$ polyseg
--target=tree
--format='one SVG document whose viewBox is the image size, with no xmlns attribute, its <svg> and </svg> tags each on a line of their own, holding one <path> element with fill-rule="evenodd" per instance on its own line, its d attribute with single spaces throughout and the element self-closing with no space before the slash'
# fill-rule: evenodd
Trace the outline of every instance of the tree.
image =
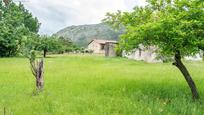
<svg viewBox="0 0 204 115">
<path fill-rule="evenodd" d="M 27 11 L 22 4 L 17 5 L 13 2 L 10 0 L 4 0 L 4 2 L 2 1 L 0 1 L 0 53 L 0 57 L 5 56 L 14 56 L 18 54 L 19 53 L 23 43 L 23 38 L 30 36 L 32 34 L 37 34 L 40 25 L 38 22 L 37 18 L 33 18 L 32 14 Z"/>
<path fill-rule="evenodd" d="M 30 51 L 34 50 L 37 51 L 38 49 L 38 47 L 40 43 L 40 36 L 39 35 L 34 33 L 30 33 L 30 35 L 24 36 L 21 41 L 22 41 L 22 43 L 20 49 L 20 54 L 26 57 L 28 57 L 30 55 Z"/>
<path fill-rule="evenodd" d="M 121 12 L 114 14 L 109 13 L 107 17 L 104 21 L 112 25 L 121 25 L 125 27 L 125 34 L 121 36 L 120 45 L 124 50 L 131 50 L 138 47 L 139 44 L 142 44 L 147 47 L 151 45 L 152 46 L 158 47 L 158 52 L 163 55 L 168 56 L 174 57 L 173 65 L 177 67 L 183 75 L 189 86 L 191 90 L 193 99 L 199 99 L 199 95 L 195 84 L 191 76 L 182 61 L 182 57 L 194 55 L 200 51 L 200 45 L 204 39 L 204 5 L 202 0 L 148 0 L 148 5 L 144 7 L 135 7 L 133 12 Z"/>
<path fill-rule="evenodd" d="M 59 43 L 61 46 L 60 52 L 71 52 L 77 49 L 77 45 L 76 47 L 71 40 L 72 39 L 66 38 L 65 38 L 61 36 L 61 37 L 58 38 Z"/>
<path fill-rule="evenodd" d="M 53 37 L 51 37 L 44 35 L 45 36 L 41 36 L 39 40 L 39 42 L 37 48 L 39 50 L 43 51 L 43 56 L 46 57 L 47 53 L 48 52 L 52 52 L 56 51 L 61 48 L 61 44 L 59 43 L 57 38 Z"/>
</svg>

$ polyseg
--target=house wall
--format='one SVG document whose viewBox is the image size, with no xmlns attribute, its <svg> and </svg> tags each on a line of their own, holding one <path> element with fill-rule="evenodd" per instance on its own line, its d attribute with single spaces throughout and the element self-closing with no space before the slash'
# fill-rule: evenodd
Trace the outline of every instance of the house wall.
<svg viewBox="0 0 204 115">
<path fill-rule="evenodd" d="M 115 43 L 108 43 L 108 41 L 105 45 L 105 56 L 108 57 L 116 57 L 116 53 L 115 48 L 117 44 Z"/>
<path fill-rule="evenodd" d="M 128 59 L 141 60 L 145 61 L 146 62 L 152 63 L 163 62 L 162 59 L 158 59 L 157 56 L 159 55 L 155 52 L 156 50 L 156 48 L 151 46 L 152 47 L 147 48 L 147 49 L 141 46 L 140 45 L 140 49 L 135 49 L 131 52 L 125 53 L 127 52 L 123 52 L 123 57 L 127 57 Z M 194 56 L 188 56 L 184 57 L 185 60 L 196 61 L 202 61 L 202 57 L 203 53 L 201 50 L 201 52 L 197 54 Z"/>
<path fill-rule="evenodd" d="M 202 54 L 203 56 L 203 52 L 201 51 L 200 53 L 195 55 L 196 56 L 188 56 L 184 57 L 185 60 L 192 61 L 202 61 L 203 59 Z"/>
<path fill-rule="evenodd" d="M 103 50 L 105 49 L 101 50 L 101 44 L 98 43 L 94 41 L 92 42 L 88 45 L 88 50 L 93 50 L 93 53 L 98 54 L 105 54 L 105 50 Z"/>
<path fill-rule="evenodd" d="M 134 49 L 133 51 L 128 53 L 124 52 L 123 51 L 123 56 L 129 58 L 127 59 L 142 60 L 146 62 L 153 63 L 162 62 L 162 61 L 161 59 L 157 59 L 157 54 L 155 52 L 156 48 L 152 47 L 147 48 L 147 49 L 141 46 L 139 49 Z"/>
</svg>

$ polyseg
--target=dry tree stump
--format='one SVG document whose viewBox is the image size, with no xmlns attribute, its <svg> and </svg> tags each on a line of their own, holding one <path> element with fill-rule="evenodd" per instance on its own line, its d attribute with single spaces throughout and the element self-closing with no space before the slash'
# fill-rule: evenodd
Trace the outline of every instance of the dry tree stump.
<svg viewBox="0 0 204 115">
<path fill-rule="evenodd" d="M 32 74 L 33 74 L 36 80 L 36 90 L 39 91 L 43 90 L 44 86 L 44 60 L 42 59 L 40 60 L 30 60 Z"/>
</svg>

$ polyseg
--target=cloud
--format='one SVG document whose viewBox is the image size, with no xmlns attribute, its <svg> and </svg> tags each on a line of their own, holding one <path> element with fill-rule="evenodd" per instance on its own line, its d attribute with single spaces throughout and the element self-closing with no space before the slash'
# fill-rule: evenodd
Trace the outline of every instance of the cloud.
<svg viewBox="0 0 204 115">
<path fill-rule="evenodd" d="M 144 1 L 146 0 L 25 0 L 23 3 L 28 10 L 33 13 L 33 15 L 37 17 L 39 20 L 41 24 L 40 33 L 43 34 L 52 34 L 58 31 L 63 28 L 64 28 L 68 26 L 74 25 L 91 24 L 100 23 L 103 18 L 104 18 L 106 13 L 109 12 L 114 12 L 118 10 L 126 11 L 130 10 L 136 5 L 144 5 Z"/>
</svg>

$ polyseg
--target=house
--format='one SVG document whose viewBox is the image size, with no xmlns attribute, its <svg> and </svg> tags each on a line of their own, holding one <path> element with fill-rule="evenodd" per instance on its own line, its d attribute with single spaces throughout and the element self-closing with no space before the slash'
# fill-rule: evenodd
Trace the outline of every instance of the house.
<svg viewBox="0 0 204 115">
<path fill-rule="evenodd" d="M 159 49 L 153 46 L 145 47 L 143 45 L 139 45 L 139 48 L 132 50 L 134 51 L 128 52 L 123 52 L 123 57 L 125 57 L 129 59 L 137 60 L 141 60 L 146 62 L 151 63 L 164 62 L 165 60 L 169 60 L 173 59 L 173 57 L 169 58 L 167 57 L 163 57 L 158 54 L 156 50 Z M 202 57 L 203 53 L 201 50 L 201 52 L 197 54 L 194 56 L 188 56 L 184 57 L 185 60 L 196 61 L 202 61 Z"/>
<path fill-rule="evenodd" d="M 145 47 L 143 45 L 139 45 L 139 48 L 133 50 L 133 51 L 126 53 L 128 52 L 123 52 L 123 57 L 125 57 L 129 59 L 140 60 L 150 63 L 152 63 L 163 62 L 161 61 L 163 60 L 158 58 L 158 54 L 156 52 L 157 48 L 153 46 Z"/>
<path fill-rule="evenodd" d="M 118 42 L 113 40 L 105 40 L 93 39 L 88 45 L 88 50 L 92 50 L 94 52 L 92 53 L 99 54 L 103 54 L 107 56 L 111 56 L 111 57 L 115 56 L 115 51 L 114 49 L 116 45 Z"/>
<path fill-rule="evenodd" d="M 202 61 L 203 59 L 203 54 L 204 52 L 203 51 L 199 51 L 201 52 L 193 56 L 188 56 L 184 57 L 185 60 L 192 61 Z"/>
</svg>

